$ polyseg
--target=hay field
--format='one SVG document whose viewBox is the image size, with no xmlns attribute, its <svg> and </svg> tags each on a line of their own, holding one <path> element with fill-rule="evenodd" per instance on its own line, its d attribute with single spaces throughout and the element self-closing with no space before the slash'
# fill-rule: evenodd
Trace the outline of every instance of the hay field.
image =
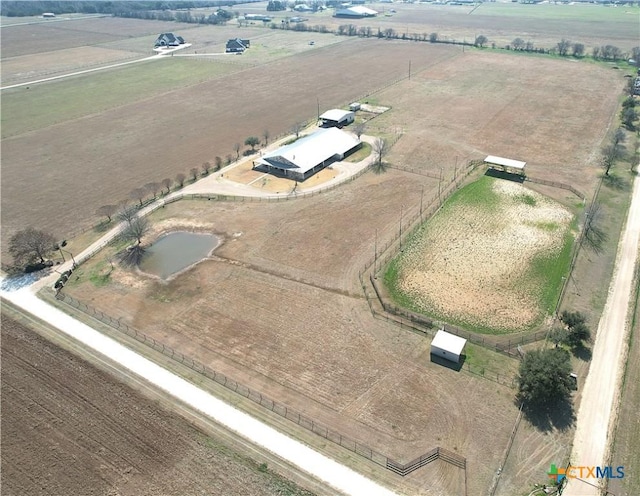
<svg viewBox="0 0 640 496">
<path fill-rule="evenodd" d="M 573 215 L 561 205 L 517 183 L 485 177 L 452 195 L 443 209 L 414 233 L 403 252 L 387 269 L 385 280 L 396 299 L 415 310 L 435 316 L 448 322 L 465 325 L 483 332 L 500 333 L 527 329 L 539 323 L 552 312 L 569 262 L 574 233 L 570 232 Z"/>
</svg>

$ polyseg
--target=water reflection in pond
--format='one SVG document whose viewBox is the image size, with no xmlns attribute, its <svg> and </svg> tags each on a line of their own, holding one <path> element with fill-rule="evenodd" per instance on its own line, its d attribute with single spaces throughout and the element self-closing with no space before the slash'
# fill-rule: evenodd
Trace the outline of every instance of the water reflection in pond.
<svg viewBox="0 0 640 496">
<path fill-rule="evenodd" d="M 165 279 L 199 261 L 208 256 L 219 243 L 218 237 L 212 234 L 204 234 L 184 232 L 173 232 L 160 238 L 147 249 L 144 257 L 139 267 L 143 271 Z"/>
</svg>

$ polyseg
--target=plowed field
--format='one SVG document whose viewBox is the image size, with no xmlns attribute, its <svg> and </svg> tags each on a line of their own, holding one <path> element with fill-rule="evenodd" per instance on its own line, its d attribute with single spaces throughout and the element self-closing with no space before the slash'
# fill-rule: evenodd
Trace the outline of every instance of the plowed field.
<svg viewBox="0 0 640 496">
<path fill-rule="evenodd" d="M 273 473 L 259 471 L 257 463 L 235 453 L 215 439 L 198 431 L 182 418 L 161 408 L 156 404 L 114 378 L 46 340 L 3 314 L 2 321 L 2 435 L 1 443 L 2 491 L 5 495 L 53 496 L 72 495 L 135 496 L 139 495 L 176 496 L 211 494 L 240 495 L 266 495 L 285 494 L 307 496 L 312 495 Z"/>
</svg>

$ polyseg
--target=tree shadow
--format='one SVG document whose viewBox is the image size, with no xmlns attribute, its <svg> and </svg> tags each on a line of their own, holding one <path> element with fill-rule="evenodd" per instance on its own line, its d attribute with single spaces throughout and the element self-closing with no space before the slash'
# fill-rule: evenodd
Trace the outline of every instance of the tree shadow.
<svg viewBox="0 0 640 496">
<path fill-rule="evenodd" d="M 490 168 L 485 172 L 485 175 L 490 177 L 507 180 L 514 182 L 521 183 L 521 184 L 525 181 L 525 177 L 518 174 L 514 174 L 499 170 Z"/>
<path fill-rule="evenodd" d="M 372 169 L 375 174 L 381 174 L 386 172 L 388 168 L 386 163 L 377 161 L 372 165 Z"/>
<path fill-rule="evenodd" d="M 102 233 L 107 231 L 112 225 L 113 224 L 109 221 L 105 220 L 94 226 L 93 231 L 97 233 Z"/>
<path fill-rule="evenodd" d="M 523 413 L 526 419 L 538 430 L 544 432 L 548 432 L 554 429 L 561 431 L 571 428 L 576 419 L 571 398 L 564 399 L 551 399 L 547 404 L 534 406 L 526 405 L 523 409 Z"/>
<path fill-rule="evenodd" d="M 618 176 L 614 174 L 603 175 L 603 181 L 606 186 L 617 191 L 628 191 L 630 188 L 630 184 L 627 180 L 622 177 Z"/>
<path fill-rule="evenodd" d="M 571 350 L 574 356 L 579 359 L 583 361 L 590 361 L 592 357 L 592 349 L 585 346 L 581 342 L 581 344 L 575 347 Z"/>
<path fill-rule="evenodd" d="M 599 255 L 604 251 L 604 245 L 608 239 L 608 235 L 602 228 L 598 226 L 593 223 L 590 223 L 588 229 L 585 230 L 584 237 L 584 242 L 587 248 L 591 249 L 594 252 Z"/>
</svg>

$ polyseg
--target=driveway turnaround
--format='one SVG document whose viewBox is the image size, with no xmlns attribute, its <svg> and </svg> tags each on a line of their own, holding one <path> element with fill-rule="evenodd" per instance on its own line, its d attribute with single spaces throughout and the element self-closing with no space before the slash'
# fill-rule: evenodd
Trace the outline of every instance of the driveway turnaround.
<svg viewBox="0 0 640 496">
<path fill-rule="evenodd" d="M 27 312 L 43 320 L 88 347 L 105 356 L 177 399 L 208 416 L 220 424 L 296 466 L 344 494 L 356 496 L 393 496 L 393 492 L 303 444 L 279 432 L 267 425 L 240 411 L 106 336 L 41 300 L 33 292 L 32 287 L 25 287 L 16 291 L 0 291 L 0 296 L 15 304 Z"/>
<path fill-rule="evenodd" d="M 626 354 L 625 350 L 630 324 L 628 317 L 632 293 L 632 286 L 640 239 L 640 178 L 636 178 L 626 226 L 619 245 L 614 274 L 605 308 L 599 324 L 588 376 L 585 382 L 578 418 L 571 461 L 573 467 L 588 467 L 608 465 L 615 467 L 625 464 L 623 460 L 608 460 L 614 423 Z M 600 494 L 599 485 L 603 480 L 592 477 L 586 477 L 586 468 L 581 478 L 579 470 L 574 469 L 568 479 L 568 484 L 563 492 L 563 496 L 595 496 Z M 626 476 L 637 477 L 637 473 Z"/>
</svg>

